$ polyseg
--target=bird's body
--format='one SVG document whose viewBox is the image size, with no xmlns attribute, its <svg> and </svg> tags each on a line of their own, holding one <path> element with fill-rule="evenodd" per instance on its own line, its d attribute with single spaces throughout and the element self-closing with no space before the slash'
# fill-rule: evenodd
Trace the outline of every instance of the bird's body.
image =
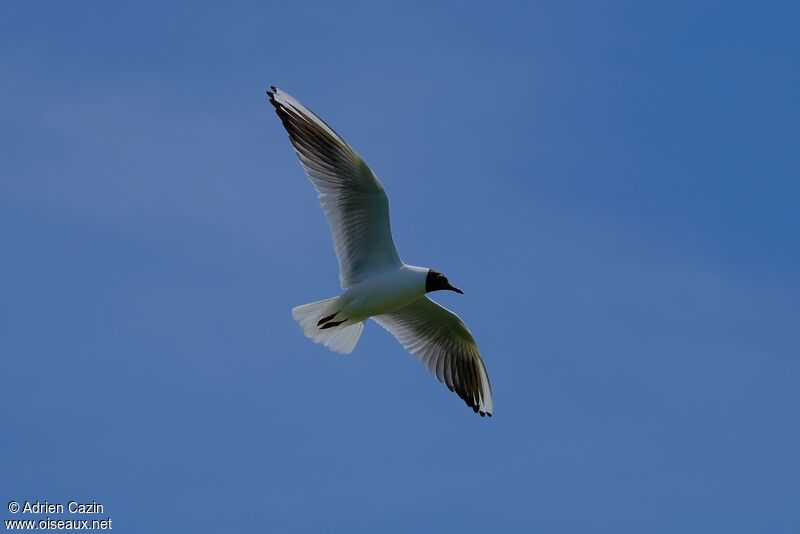
<svg viewBox="0 0 800 534">
<path fill-rule="evenodd" d="M 375 316 L 392 313 L 406 306 L 415 300 L 424 296 L 428 269 L 403 264 L 397 268 L 378 273 L 348 288 L 338 299 L 342 309 L 342 315 L 357 321 L 361 321 Z"/>
<path fill-rule="evenodd" d="M 292 314 L 308 337 L 337 352 L 348 354 L 355 348 L 367 319 L 372 318 L 391 333 L 441 381 L 454 391 L 475 411 L 483 415 L 492 415 L 492 394 L 487 374 L 475 341 L 466 326 L 456 315 L 429 299 L 425 293 L 438 290 L 463 291 L 452 286 L 444 275 L 432 269 L 402 263 L 396 250 L 390 228 L 388 200 L 383 187 L 367 165 L 337 133 L 293 97 L 273 87 L 268 95 L 287 131 L 297 154 L 315 188 L 329 223 L 340 266 L 340 279 L 344 292 L 339 296 L 293 308 Z"/>
</svg>

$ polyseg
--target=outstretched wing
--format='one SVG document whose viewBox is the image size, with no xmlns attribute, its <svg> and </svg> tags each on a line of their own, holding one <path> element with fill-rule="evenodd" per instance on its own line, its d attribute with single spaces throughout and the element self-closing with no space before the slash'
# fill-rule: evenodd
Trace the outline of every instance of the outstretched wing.
<svg viewBox="0 0 800 534">
<path fill-rule="evenodd" d="M 486 370 L 474 339 L 464 323 L 457 315 L 424 296 L 394 313 L 373 317 L 378 323 L 396 337 L 403 347 L 418 359 L 443 383 L 477 413 L 491 416 L 493 410 L 492 391 Z"/>
<path fill-rule="evenodd" d="M 351 147 L 328 125 L 298 101 L 273 86 L 267 94 L 286 130 L 300 160 L 316 190 L 330 227 L 340 268 L 340 284 L 346 288 L 374 274 L 401 265 L 391 233 L 388 202 L 384 189 L 369 167 Z"/>
</svg>

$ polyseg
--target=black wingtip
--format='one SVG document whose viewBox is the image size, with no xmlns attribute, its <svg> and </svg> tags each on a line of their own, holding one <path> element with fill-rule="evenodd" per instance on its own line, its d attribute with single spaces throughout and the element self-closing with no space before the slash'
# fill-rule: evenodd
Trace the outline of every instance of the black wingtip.
<svg viewBox="0 0 800 534">
<path fill-rule="evenodd" d="M 272 91 L 267 91 L 267 95 L 269 100 L 269 102 L 275 109 L 279 111 L 280 109 L 280 103 L 276 100 L 275 93 Z M 272 87 L 273 91 L 276 88 Z"/>
</svg>

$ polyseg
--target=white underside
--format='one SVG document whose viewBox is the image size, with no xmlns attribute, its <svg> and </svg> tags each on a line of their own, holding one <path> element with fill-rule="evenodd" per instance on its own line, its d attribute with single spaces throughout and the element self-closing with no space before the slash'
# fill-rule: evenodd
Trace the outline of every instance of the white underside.
<svg viewBox="0 0 800 534">
<path fill-rule="evenodd" d="M 349 288 L 341 296 L 299 306 L 292 310 L 293 317 L 300 325 L 306 336 L 336 352 L 348 354 L 354 349 L 361 335 L 364 321 L 370 317 L 393 312 L 405 306 L 425 294 L 425 278 L 428 269 L 403 265 L 402 267 L 384 272 L 371 277 Z M 345 321 L 340 325 L 326 328 L 318 324 L 321 319 L 335 313 L 336 315 L 331 322 Z"/>
<path fill-rule="evenodd" d="M 359 340 L 364 325 L 363 321 L 345 323 L 336 327 L 325 329 L 320 328 L 317 323 L 321 318 L 336 312 L 336 304 L 339 298 L 335 297 L 330 299 L 307 304 L 296 307 L 292 310 L 292 316 L 300 325 L 305 335 L 312 339 L 315 343 L 319 343 L 336 352 L 343 354 L 351 353 Z"/>
</svg>

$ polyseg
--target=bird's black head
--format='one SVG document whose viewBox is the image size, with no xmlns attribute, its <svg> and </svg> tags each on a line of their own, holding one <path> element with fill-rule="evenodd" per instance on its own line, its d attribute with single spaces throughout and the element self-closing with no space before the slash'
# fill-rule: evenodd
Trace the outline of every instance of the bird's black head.
<svg viewBox="0 0 800 534">
<path fill-rule="evenodd" d="M 463 294 L 462 290 L 451 285 L 446 277 L 440 272 L 431 269 L 430 268 L 426 278 L 426 293 L 428 292 L 440 290 L 450 290 L 458 293 Z"/>
</svg>

